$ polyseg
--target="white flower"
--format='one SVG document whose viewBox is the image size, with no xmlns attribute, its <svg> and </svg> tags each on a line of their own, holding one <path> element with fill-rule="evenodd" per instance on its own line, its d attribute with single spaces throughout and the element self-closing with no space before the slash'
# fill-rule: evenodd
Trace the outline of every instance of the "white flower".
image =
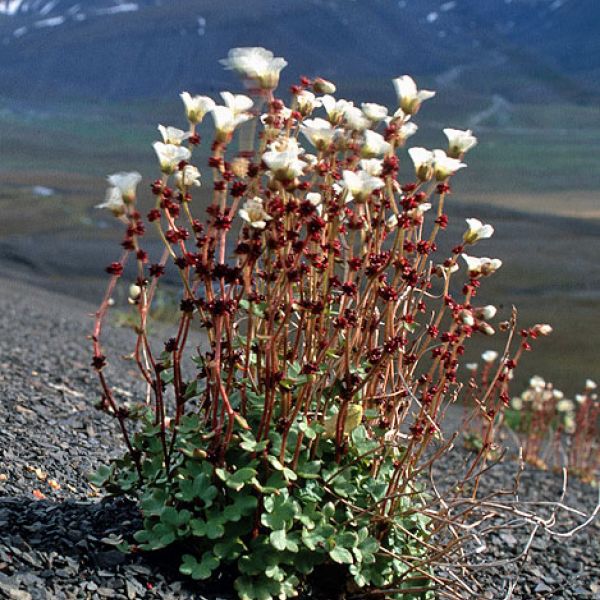
<svg viewBox="0 0 600 600">
<path fill-rule="evenodd" d="M 298 110 L 304 117 L 308 116 L 312 113 L 314 109 L 321 106 L 322 102 L 320 98 L 316 98 L 315 94 L 311 92 L 306 90 L 301 90 L 296 96 Z"/>
<path fill-rule="evenodd" d="M 437 264 L 435 267 L 435 273 L 440 277 L 447 277 L 452 274 L 459 270 L 459 266 L 455 261 L 449 266 L 442 264 Z"/>
<path fill-rule="evenodd" d="M 398 219 L 396 215 L 392 214 L 391 216 L 387 218 L 386 223 L 386 228 L 391 231 L 395 229 L 398 225 Z"/>
<path fill-rule="evenodd" d="M 449 141 L 448 156 L 455 158 L 460 158 L 465 153 L 477 144 L 477 138 L 473 135 L 471 130 L 464 131 L 450 128 L 443 129 L 443 131 Z"/>
<path fill-rule="evenodd" d="M 405 75 L 393 80 L 400 108 L 407 114 L 415 114 L 419 109 L 422 102 L 435 96 L 435 92 L 427 90 L 418 90 L 415 82 L 409 75 Z"/>
<path fill-rule="evenodd" d="M 273 218 L 265 211 L 263 204 L 263 200 L 257 196 L 252 199 L 248 199 L 239 211 L 240 217 L 248 223 L 252 227 L 258 229 L 264 229 L 269 221 Z"/>
<path fill-rule="evenodd" d="M 433 150 L 434 170 L 435 176 L 438 181 L 442 181 L 452 175 L 461 168 L 465 168 L 467 165 L 456 159 L 449 157 L 443 150 Z"/>
<path fill-rule="evenodd" d="M 470 256 L 463 253 L 461 255 L 467 265 L 470 277 L 475 277 L 491 275 L 502 266 L 502 261 L 499 259 L 492 259 L 485 257 L 479 258 Z"/>
<path fill-rule="evenodd" d="M 338 124 L 343 118 L 347 109 L 353 107 L 353 103 L 343 99 L 336 100 L 333 96 L 327 94 L 321 98 L 321 102 L 327 114 L 330 123 L 334 125 Z"/>
<path fill-rule="evenodd" d="M 366 130 L 372 123 L 365 117 L 363 113 L 359 108 L 352 106 L 347 106 L 344 112 L 344 116 L 346 128 L 351 130 L 360 132 Z"/>
<path fill-rule="evenodd" d="M 318 159 L 314 154 L 308 153 L 304 153 L 301 158 L 306 163 L 308 167 L 312 168 L 313 167 L 318 163 Z"/>
<path fill-rule="evenodd" d="M 497 308 L 493 305 L 486 305 L 486 306 L 475 309 L 475 314 L 478 318 L 486 320 L 486 321 L 494 318 L 497 312 Z"/>
<path fill-rule="evenodd" d="M 463 235 L 463 240 L 465 244 L 473 244 L 482 239 L 488 239 L 493 235 L 494 229 L 492 225 L 486 224 L 485 225 L 479 220 L 474 218 L 466 219 L 468 227 L 467 231 Z"/>
<path fill-rule="evenodd" d="M 416 124 L 412 122 L 407 122 L 402 125 L 397 131 L 397 135 L 403 140 L 405 140 L 412 136 L 417 132 L 418 128 Z"/>
<path fill-rule="evenodd" d="M 559 412 L 570 412 L 574 409 L 575 405 L 573 401 L 569 399 L 562 399 L 557 402 L 556 409 Z"/>
<path fill-rule="evenodd" d="M 375 158 L 370 158 L 368 159 L 361 159 L 359 162 L 361 169 L 365 171 L 374 177 L 378 177 L 382 174 L 383 164 L 382 160 Z"/>
<path fill-rule="evenodd" d="M 384 155 L 391 151 L 391 144 L 385 141 L 384 137 L 380 134 L 368 129 L 364 133 L 364 142 L 361 151 L 361 155 L 366 158 L 371 158 Z"/>
<path fill-rule="evenodd" d="M 211 112 L 217 132 L 217 136 L 222 141 L 232 134 L 238 126 L 252 118 L 251 114 L 243 112 L 237 114 L 231 107 L 216 105 Z"/>
<path fill-rule="evenodd" d="M 316 207 L 320 205 L 322 201 L 322 196 L 320 193 L 316 192 L 308 192 L 306 195 L 306 200 Z"/>
<path fill-rule="evenodd" d="M 391 117 L 386 117 L 385 121 L 388 126 L 391 122 L 406 122 L 411 119 L 412 115 L 405 113 L 402 108 L 398 108 Z"/>
<path fill-rule="evenodd" d="M 343 170 L 343 181 L 342 188 L 347 191 L 346 203 L 354 199 L 358 202 L 364 202 L 369 195 L 375 190 L 384 186 L 384 181 L 377 177 L 372 176 L 368 172 L 364 171 L 353 172 L 348 170 Z"/>
<path fill-rule="evenodd" d="M 576 428 L 576 422 L 574 416 L 569 414 L 565 416 L 564 420 L 564 424 L 565 432 L 569 434 L 573 434 L 575 432 Z"/>
<path fill-rule="evenodd" d="M 302 176 L 306 163 L 298 158 L 305 151 L 299 146 L 295 138 L 291 138 L 286 141 L 286 146 L 281 150 L 274 149 L 276 145 L 262 155 L 262 159 L 276 179 L 286 181 L 293 180 L 297 177 Z"/>
<path fill-rule="evenodd" d="M 409 155 L 414 165 L 417 178 L 422 181 L 428 181 L 433 175 L 434 170 L 433 166 L 434 158 L 434 153 L 422 147 L 413 147 L 408 150 Z"/>
<path fill-rule="evenodd" d="M 371 122 L 376 123 L 384 120 L 388 116 L 388 111 L 387 107 L 381 105 L 376 103 L 362 103 L 361 106 L 362 111 L 364 114 Z"/>
<path fill-rule="evenodd" d="M 111 187 L 107 189 L 104 202 L 95 206 L 95 207 L 100 209 L 105 208 L 110 210 L 116 217 L 123 215 L 125 211 L 125 205 L 121 191 L 115 187 Z"/>
<path fill-rule="evenodd" d="M 482 353 L 481 357 L 483 361 L 489 364 L 494 362 L 498 357 L 498 352 L 491 350 L 489 350 Z"/>
<path fill-rule="evenodd" d="M 523 407 L 523 401 L 521 398 L 517 397 L 513 397 L 511 401 L 511 407 L 515 410 L 520 411 Z"/>
<path fill-rule="evenodd" d="M 432 206 L 431 203 L 424 202 L 412 209 L 408 210 L 406 214 L 413 219 L 417 219 L 423 216 L 424 213 L 431 209 Z"/>
<path fill-rule="evenodd" d="M 243 77 L 255 81 L 262 89 L 274 89 L 278 85 L 281 70 L 288 64 L 286 60 L 280 57 L 275 57 L 271 51 L 261 47 L 240 47 L 229 50 L 228 57 L 219 61 L 224 65 L 226 69 L 234 70 Z"/>
<path fill-rule="evenodd" d="M 143 178 L 139 172 L 120 172 L 108 176 L 107 179 L 110 185 L 119 190 L 125 202 L 133 202 L 135 199 L 137 186 Z"/>
<path fill-rule="evenodd" d="M 192 123 L 196 124 L 201 122 L 206 113 L 210 112 L 215 107 L 215 102 L 210 98 L 206 96 L 191 96 L 188 92 L 184 92 L 180 94 L 180 96 L 184 103 L 188 120 Z"/>
<path fill-rule="evenodd" d="M 319 150 L 326 150 L 333 141 L 336 134 L 336 131 L 328 121 L 320 118 L 306 120 L 300 127 L 301 131 L 310 142 Z"/>
<path fill-rule="evenodd" d="M 191 156 L 190 151 L 184 147 L 171 144 L 167 144 L 160 142 L 154 142 L 153 147 L 159 160 L 160 166 L 162 171 L 167 174 L 172 174 L 176 169 L 181 161 L 187 161 Z"/>
<path fill-rule="evenodd" d="M 478 368 L 478 363 L 466 363 L 465 366 L 465 368 L 471 371 L 476 371 Z"/>
<path fill-rule="evenodd" d="M 564 393 L 561 391 L 556 389 L 552 392 L 554 400 L 562 400 L 564 397 Z"/>
<path fill-rule="evenodd" d="M 575 401 L 579 404 L 584 404 L 587 400 L 587 395 L 583 394 L 576 394 L 575 397 Z"/>
<path fill-rule="evenodd" d="M 190 137 L 190 133 L 189 133 L 177 128 L 169 126 L 167 127 L 159 124 L 158 129 L 161 134 L 164 143 L 168 144 L 179 145 L 184 141 Z"/>
<path fill-rule="evenodd" d="M 589 392 L 594 390 L 597 389 L 597 383 L 590 379 L 587 379 L 585 383 L 585 390 Z"/>
<path fill-rule="evenodd" d="M 176 172 L 175 175 L 175 182 L 177 187 L 181 190 L 193 186 L 200 187 L 201 184 L 200 179 L 201 174 L 199 170 L 195 166 L 191 165 L 186 165 L 183 169 Z"/>
<path fill-rule="evenodd" d="M 220 94 L 226 106 L 233 112 L 234 116 L 248 112 L 252 107 L 254 103 L 252 99 L 248 96 L 243 94 L 233 94 L 227 90 L 220 93 Z"/>
<path fill-rule="evenodd" d="M 530 378 L 529 385 L 532 388 L 536 390 L 541 390 L 545 388 L 546 384 L 545 380 L 542 377 L 535 375 L 534 376 Z"/>
</svg>

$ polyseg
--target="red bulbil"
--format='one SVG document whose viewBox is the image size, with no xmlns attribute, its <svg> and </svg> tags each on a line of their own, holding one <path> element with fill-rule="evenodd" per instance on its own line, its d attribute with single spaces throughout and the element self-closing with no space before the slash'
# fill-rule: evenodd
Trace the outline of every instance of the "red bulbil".
<svg viewBox="0 0 600 600">
<path fill-rule="evenodd" d="M 152 277 L 154 277 L 158 278 L 165 274 L 165 268 L 162 264 L 155 263 L 150 266 L 149 272 Z"/>
<path fill-rule="evenodd" d="M 447 227 L 449 220 L 447 215 L 445 214 L 441 214 L 434 222 L 440 226 L 440 228 L 444 229 Z"/>
<path fill-rule="evenodd" d="M 122 274 L 124 269 L 122 264 L 119 262 L 113 262 L 107 267 L 106 268 L 106 272 L 110 274 L 115 276 L 119 276 Z"/>
<path fill-rule="evenodd" d="M 248 185 L 244 183 L 239 181 L 237 181 L 232 184 L 231 191 L 231 195 L 233 198 L 237 198 L 243 196 L 246 191 Z"/>
<path fill-rule="evenodd" d="M 155 195 L 159 195 L 161 193 L 163 184 L 161 180 L 157 179 L 150 185 L 153 194 Z"/>
</svg>

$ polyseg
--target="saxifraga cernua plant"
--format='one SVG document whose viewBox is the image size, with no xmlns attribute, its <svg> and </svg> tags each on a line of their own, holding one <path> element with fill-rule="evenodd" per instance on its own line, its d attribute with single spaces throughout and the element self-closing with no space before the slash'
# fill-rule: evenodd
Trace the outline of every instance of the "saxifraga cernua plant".
<svg viewBox="0 0 600 600">
<path fill-rule="evenodd" d="M 462 240 L 448 255 L 440 256 L 435 243 L 449 222 L 445 209 L 452 176 L 466 166 L 462 159 L 477 141 L 470 131 L 444 129 L 449 142 L 447 151 L 404 146 L 417 129 L 413 119 L 433 91 L 419 90 L 409 75 L 394 80 L 398 103 L 393 112 L 376 103 L 355 104 L 334 97 L 335 87 L 329 80 L 303 78 L 292 88 L 289 106 L 273 94 L 286 61 L 261 48 L 236 48 L 222 62 L 242 76 L 248 95 L 222 92 L 220 106 L 208 97 L 183 93 L 188 130 L 159 126 L 163 140 L 154 144 L 162 175 L 150 186 L 156 201 L 146 219 L 164 244 L 164 254 L 151 260 L 143 245 L 146 228 L 136 202 L 139 173 L 112 174 L 104 206 L 126 227 L 121 259 L 109 265 L 110 285 L 95 320 L 93 362 L 102 386 L 102 408 L 117 419 L 127 444 L 124 456 L 98 471 L 92 481 L 99 487 L 139 498 L 144 526 L 135 536 L 139 550 L 154 550 L 174 545 L 181 553 L 181 572 L 195 579 L 232 579 L 241 600 L 285 599 L 307 592 L 329 598 L 383 598 L 412 599 L 479 597 L 477 583 L 468 583 L 473 514 L 483 510 L 477 499 L 479 481 L 489 459 L 498 415 L 509 400 L 508 381 L 522 354 L 549 326 L 537 325 L 515 334 L 515 316 L 494 328 L 495 307 L 476 305 L 478 286 L 501 266 L 501 260 L 473 257 L 471 248 L 494 233 L 491 226 L 469 218 Z M 493 335 L 498 328 L 507 334 L 502 356 L 481 387 L 471 379 L 468 402 L 485 425 L 481 447 L 444 490 L 433 481 L 436 466 L 448 453 L 458 432 L 443 429 L 443 415 L 465 390 L 459 379 L 459 364 L 467 343 L 475 336 Z M 147 392 L 138 402 L 123 402 L 108 381 L 100 333 L 118 280 L 125 277 L 128 260 L 138 271 L 129 282 L 129 299 L 136 316 L 132 354 Z M 169 269 L 182 285 L 176 333 L 162 344 L 147 332 L 157 285 Z M 197 129 L 207 114 L 215 121 L 207 171 L 203 173 L 192 163 L 201 141 Z M 415 168 L 408 181 L 399 181 L 400 164 L 409 155 Z M 201 185 L 212 186 L 212 199 L 203 203 L 192 198 Z"/>
</svg>

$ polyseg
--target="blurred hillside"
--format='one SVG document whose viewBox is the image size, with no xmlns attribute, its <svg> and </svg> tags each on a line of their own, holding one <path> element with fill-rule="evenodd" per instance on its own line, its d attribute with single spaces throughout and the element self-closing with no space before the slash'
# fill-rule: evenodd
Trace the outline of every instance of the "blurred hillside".
<svg viewBox="0 0 600 600">
<path fill-rule="evenodd" d="M 390 79 L 408 73 L 437 94 L 415 118 L 420 128 L 410 144 L 437 148 L 445 143 L 442 127 L 472 128 L 480 143 L 467 157 L 469 168 L 456 176 L 448 209 L 451 219 L 447 244 L 460 237 L 465 218 L 476 216 L 494 224 L 497 234 L 480 252 L 503 259 L 505 265 L 482 292 L 480 301 L 502 304 L 503 318 L 516 303 L 524 323 L 552 322 L 556 334 L 528 359 L 522 377 L 538 372 L 573 394 L 586 377 L 600 378 L 600 349 L 596 332 L 600 326 L 600 171 L 600 67 L 600 0 L 0 0 L 0 274 L 28 279 L 37 284 L 94 301 L 100 297 L 105 263 L 118 253 L 119 229 L 108 215 L 93 208 L 103 199 L 106 173 L 138 169 L 147 183 L 156 176 L 156 160 L 150 144 L 157 138 L 156 123 L 186 126 L 178 93 L 183 90 L 217 96 L 222 89 L 240 90 L 240 82 L 217 62 L 232 46 L 263 45 L 289 61 L 278 94 L 287 100 L 287 86 L 301 75 L 320 75 L 336 82 L 339 96 L 358 101 L 379 101 L 393 108 L 396 100 Z M 204 168 L 208 144 L 201 145 L 194 162 Z M 209 187 L 204 186 L 196 199 L 199 215 Z M 412 167 L 403 160 L 401 177 L 412 178 Z M 142 208 L 149 206 L 150 194 L 142 191 Z M 210 118 L 200 133 L 209 141 Z"/>
<path fill-rule="evenodd" d="M 392 97 L 380 83 L 408 71 L 431 80 L 439 88 L 468 89 L 470 94 L 496 95 L 508 102 L 593 102 L 600 89 L 600 38 L 596 29 L 600 18 L 600 3 L 596 0 L 342 0 L 175 0 L 0 0 L 0 75 L 3 95 L 18 99 L 75 97 L 99 100 L 165 97 L 178 89 L 215 91 L 230 82 L 216 61 L 232 46 L 264 44 L 290 61 L 287 77 L 320 74 L 356 87 L 372 87 L 375 95 Z"/>
</svg>

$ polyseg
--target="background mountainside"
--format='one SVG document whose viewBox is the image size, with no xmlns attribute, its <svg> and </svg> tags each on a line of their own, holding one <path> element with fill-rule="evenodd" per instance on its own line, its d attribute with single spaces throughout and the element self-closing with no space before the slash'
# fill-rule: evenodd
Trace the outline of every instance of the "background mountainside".
<svg viewBox="0 0 600 600">
<path fill-rule="evenodd" d="M 157 139 L 156 123 L 186 127 L 179 91 L 217 95 L 222 90 L 242 91 L 238 78 L 218 63 L 232 46 L 263 45 L 289 61 L 278 94 L 287 101 L 287 86 L 302 74 L 331 78 L 338 85 L 338 96 L 360 101 L 378 101 L 394 109 L 396 100 L 390 79 L 408 72 L 421 86 L 438 92 L 415 119 L 420 128 L 409 145 L 436 148 L 445 144 L 442 127 L 472 128 L 480 142 L 467 158 L 468 168 L 456 175 L 449 207 L 453 219 L 445 240 L 460 239 L 465 218 L 476 216 L 497 227 L 492 244 L 480 250 L 504 261 L 503 269 L 483 289 L 477 302 L 498 304 L 504 319 L 517 304 L 522 323 L 549 322 L 556 328 L 551 341 L 529 357 L 522 376 L 537 372 L 574 393 L 586 377 L 599 378 L 600 348 L 595 332 L 600 328 L 600 171 L 597 164 L 600 151 L 600 0 L 0 0 L 0 275 L 22 278 L 67 294 L 98 300 L 105 281 L 103 265 L 117 255 L 121 232 L 115 220 L 94 208 L 104 197 L 107 173 L 137 169 L 145 176 L 139 205 L 145 212 L 153 201 L 147 185 L 158 173 L 151 143 Z M 205 170 L 212 133 L 212 118 L 199 128 L 204 142 L 194 154 L 195 165 Z M 205 183 L 194 200 L 200 215 L 211 191 Z M 414 175 L 405 154 L 401 155 L 401 177 L 408 182 Z"/>
<path fill-rule="evenodd" d="M 596 0 L 283 0 L 231 0 L 220 2 L 205 0 L 0 0 L 0 76 L 2 95 L 17 99 L 74 97 L 113 100 L 166 97 L 181 89 L 217 91 L 232 80 L 217 62 L 234 45 L 265 45 L 290 61 L 286 74 L 324 75 L 375 99 L 390 100 L 392 93 L 382 82 L 407 71 L 438 87 L 459 90 L 467 84 L 470 94 L 501 97 L 510 102 L 594 102 L 600 90 L 600 40 L 594 24 L 600 22 L 600 3 Z"/>
</svg>

